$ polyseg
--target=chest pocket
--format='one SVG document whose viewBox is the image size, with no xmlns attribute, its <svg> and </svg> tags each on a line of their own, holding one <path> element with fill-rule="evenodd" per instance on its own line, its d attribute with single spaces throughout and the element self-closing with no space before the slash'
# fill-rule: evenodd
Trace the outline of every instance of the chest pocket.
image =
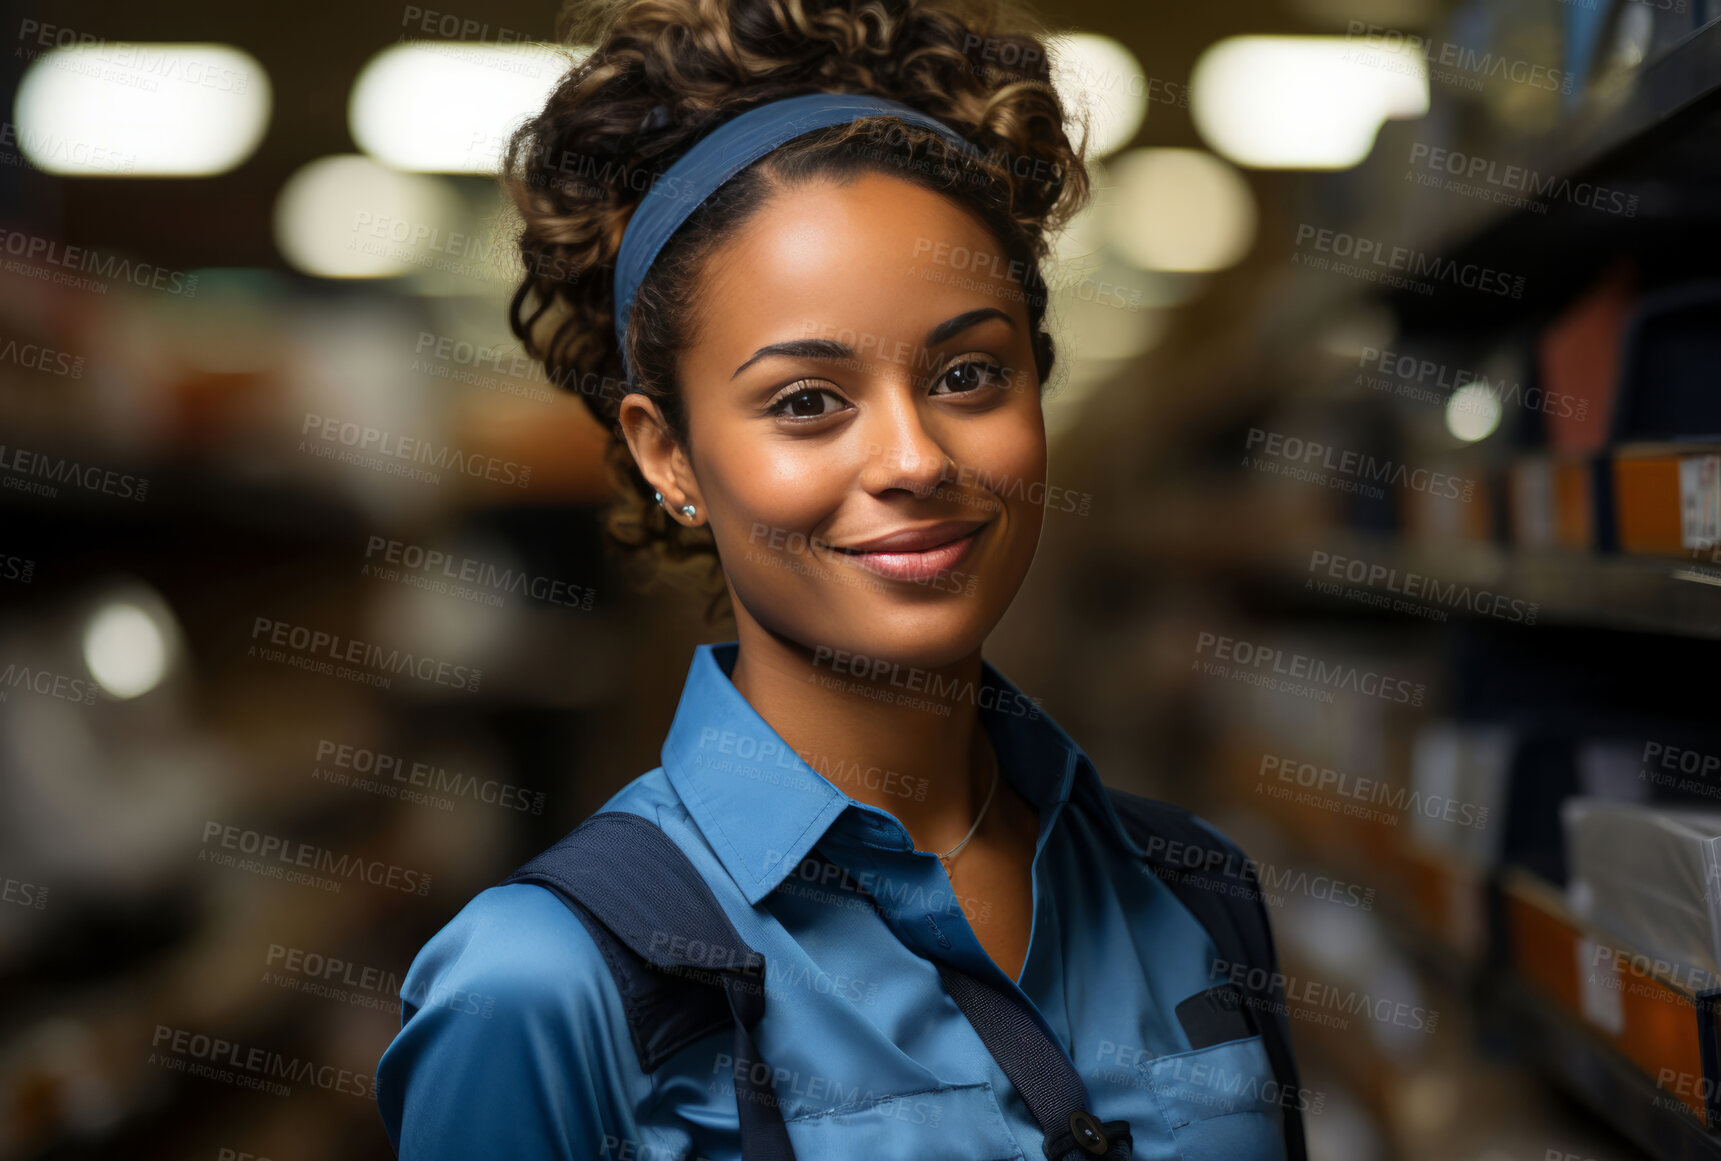
<svg viewBox="0 0 1721 1161">
<path fill-rule="evenodd" d="M 1139 1065 L 1162 1107 L 1182 1161 L 1285 1161 L 1282 1103 L 1301 1099 L 1301 1093 L 1284 1090 L 1276 1080 L 1261 1036 L 1257 1034 L 1178 1054 L 1160 1056 Z"/>
<path fill-rule="evenodd" d="M 988 1082 L 887 1095 L 789 1118 L 785 1123 L 796 1157 L 837 1160 L 903 1157 L 936 1157 L 943 1161 L 1023 1161 L 1021 1155 Z"/>
</svg>

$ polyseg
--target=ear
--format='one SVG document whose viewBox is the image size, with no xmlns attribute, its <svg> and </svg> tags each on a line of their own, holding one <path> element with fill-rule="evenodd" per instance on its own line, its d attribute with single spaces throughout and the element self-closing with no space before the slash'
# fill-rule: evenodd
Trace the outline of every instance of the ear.
<svg viewBox="0 0 1721 1161">
<path fill-rule="evenodd" d="M 672 520 L 693 527 L 704 521 L 706 509 L 686 451 L 676 439 L 654 398 L 635 391 L 622 400 L 618 415 L 618 424 L 639 469 L 653 488 L 662 493 L 664 507 Z M 690 520 L 679 511 L 684 504 L 695 504 L 698 514 Z"/>
</svg>

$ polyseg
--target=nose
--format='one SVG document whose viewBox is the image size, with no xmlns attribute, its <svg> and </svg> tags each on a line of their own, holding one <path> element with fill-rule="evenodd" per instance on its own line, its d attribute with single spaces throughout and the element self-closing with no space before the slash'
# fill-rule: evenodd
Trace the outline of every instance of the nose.
<svg viewBox="0 0 1721 1161">
<path fill-rule="evenodd" d="M 867 461 L 860 480 L 865 489 L 874 495 L 894 490 L 910 491 L 918 500 L 932 495 L 941 483 L 954 474 L 955 463 L 944 447 L 922 421 L 922 414 L 909 390 L 889 392 L 888 399 L 874 409 L 866 443 Z"/>
</svg>

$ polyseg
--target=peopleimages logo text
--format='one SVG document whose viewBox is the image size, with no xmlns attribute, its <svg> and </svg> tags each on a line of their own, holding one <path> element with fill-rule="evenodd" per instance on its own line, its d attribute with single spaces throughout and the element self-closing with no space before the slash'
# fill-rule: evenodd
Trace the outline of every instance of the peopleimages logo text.
<svg viewBox="0 0 1721 1161">
<path fill-rule="evenodd" d="M 251 638 L 293 650 L 305 657 L 365 666 L 374 671 L 396 675 L 409 674 L 419 679 L 461 690 L 477 690 L 481 677 L 481 670 L 405 651 L 265 617 L 255 617 Z"/>
<path fill-rule="evenodd" d="M 52 485 L 69 484 L 90 491 L 142 502 L 147 498 L 149 479 L 13 446 L 0 444 L 0 475 L 7 479 L 5 486 L 25 491 L 42 490 L 53 493 L 54 489 L 48 485 L 38 484 L 38 480 L 50 481 Z"/>
<path fill-rule="evenodd" d="M 1467 503 L 1471 501 L 1475 488 L 1475 481 L 1423 468 L 1413 469 L 1403 463 L 1350 450 L 1344 450 L 1318 442 L 1252 427 L 1248 433 L 1246 446 L 1258 453 L 1304 465 L 1316 463 L 1327 471 L 1379 483 L 1385 483 Z"/>
<path fill-rule="evenodd" d="M 1318 658 L 1202 631 L 1198 635 L 1196 654 L 1210 654 L 1219 661 L 1302 681 L 1308 681 L 1334 689 L 1351 691 L 1399 703 L 1421 706 L 1426 690 L 1422 684 L 1342 663 L 1329 663 Z"/>
<path fill-rule="evenodd" d="M 353 774 L 367 776 L 379 782 L 384 779 L 415 788 L 462 797 L 512 810 L 539 815 L 543 811 L 545 794 L 492 778 L 480 779 L 473 775 L 419 760 L 408 760 L 403 756 L 320 738 L 315 751 L 317 765 L 313 774 L 331 780 L 340 775 Z M 321 766 L 326 763 L 333 768 L 325 772 Z"/>
<path fill-rule="evenodd" d="M 1422 36 L 1352 18 L 1347 23 L 1346 40 L 1362 40 L 1370 49 L 1385 49 L 1397 56 L 1402 48 L 1422 57 L 1429 67 L 1437 66 L 1472 74 L 1477 78 L 1494 78 L 1569 95 L 1577 78 L 1575 73 L 1557 69 L 1523 59 L 1508 57 L 1464 42 Z"/>
<path fill-rule="evenodd" d="M 1451 283 L 1469 289 L 1517 299 L 1523 298 L 1525 277 L 1472 263 L 1460 263 L 1450 257 L 1398 245 L 1389 245 L 1375 239 L 1299 222 L 1294 243 L 1298 248 L 1309 246 L 1320 253 L 1413 277 Z"/>
<path fill-rule="evenodd" d="M 20 231 L 0 228 L 0 253 L 27 262 L 39 262 L 84 274 L 90 274 L 114 282 L 126 282 L 145 289 L 161 290 L 190 297 L 195 295 L 198 281 L 196 276 L 76 246 Z"/>
<path fill-rule="evenodd" d="M 932 671 L 821 645 L 815 648 L 814 667 L 828 665 L 834 672 L 873 682 L 885 681 L 890 685 L 949 701 L 969 700 L 982 709 L 1014 713 L 1033 720 L 1039 718 L 1040 706 L 1033 698 L 988 685 L 972 683 L 956 677 L 945 677 Z"/>
<path fill-rule="evenodd" d="M 378 860 L 347 854 L 338 854 L 328 848 L 213 820 L 204 823 L 202 840 L 206 848 L 199 856 L 201 862 L 211 844 L 262 860 L 306 868 L 348 880 L 357 880 L 409 894 L 427 895 L 431 879 L 431 875 Z"/>
<path fill-rule="evenodd" d="M 1409 571 L 1402 572 L 1395 566 L 1337 555 L 1317 549 L 1312 551 L 1307 571 L 1354 584 L 1364 584 L 1415 600 L 1421 600 L 1528 625 L 1536 624 L 1539 611 L 1539 603 L 1527 602 L 1485 589 L 1472 589 L 1468 584 L 1444 583 L 1435 578 Z M 1338 586 L 1321 584 L 1315 587 L 1323 593 Z"/>
<path fill-rule="evenodd" d="M 335 417 L 306 413 L 300 434 L 401 461 L 432 466 L 439 469 L 456 471 L 474 478 L 482 478 L 524 488 L 529 484 L 532 469 L 528 466 L 482 453 L 470 452 L 412 437 L 403 436 Z"/>
<path fill-rule="evenodd" d="M 309 1060 L 288 1056 L 280 1052 L 259 1047 L 248 1047 L 222 1038 L 157 1024 L 150 1045 L 178 1057 L 227 1068 L 282 1087 L 282 1082 L 304 1083 L 326 1090 L 375 1100 L 375 1082 L 371 1075 L 326 1065 L 320 1066 Z M 234 1082 L 235 1076 L 225 1075 L 214 1078 Z M 289 1089 L 276 1095 L 290 1095 Z"/>
</svg>

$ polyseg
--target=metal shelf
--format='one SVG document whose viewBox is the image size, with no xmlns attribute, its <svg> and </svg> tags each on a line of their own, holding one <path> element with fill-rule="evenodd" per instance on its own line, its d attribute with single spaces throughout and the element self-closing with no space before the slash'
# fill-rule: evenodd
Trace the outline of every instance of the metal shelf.
<svg viewBox="0 0 1721 1161">
<path fill-rule="evenodd" d="M 1467 586 L 1536 606 L 1536 625 L 1549 622 L 1704 639 L 1721 639 L 1721 565 L 1671 559 L 1575 552 L 1508 549 L 1491 543 L 1462 542 L 1438 547 L 1407 545 L 1394 538 L 1337 532 L 1321 546 L 1324 551 L 1396 570 L 1400 578 L 1412 573 L 1438 581 L 1441 586 Z M 1330 579 L 1308 570 L 1310 551 L 1286 549 L 1266 566 L 1275 578 L 1286 583 Z M 1421 607 L 1447 610 L 1449 618 L 1491 619 L 1491 615 L 1459 603 L 1442 603 L 1424 598 L 1407 598 Z M 1322 598 L 1325 607 L 1373 612 L 1375 607 L 1339 596 Z M 1336 582 L 1349 590 L 1392 598 L 1400 596 L 1388 590 Z M 1401 613 L 1408 620 L 1422 619 Z"/>
<path fill-rule="evenodd" d="M 1488 155 L 1509 157 L 1513 163 L 1546 176 L 1575 177 L 1613 160 L 1622 151 L 1643 143 L 1680 114 L 1721 91 L 1721 19 L 1697 29 L 1628 76 L 1618 78 L 1608 88 L 1589 92 L 1579 108 L 1561 126 L 1544 133 L 1503 139 L 1485 146 Z M 1452 212 L 1426 226 L 1413 244 L 1425 251 L 1450 252 L 1513 219 L 1529 219 L 1524 210 L 1477 199 L 1452 199 Z"/>
<path fill-rule="evenodd" d="M 1656 1086 L 1651 1079 L 1572 1021 L 1563 1017 L 1514 976 L 1503 974 L 1497 981 L 1492 999 L 1511 1039 L 1523 1055 L 1577 1093 L 1591 1107 L 1659 1161 L 1721 1161 L 1721 1137 L 1708 1131 L 1677 1099 Z"/>
</svg>

